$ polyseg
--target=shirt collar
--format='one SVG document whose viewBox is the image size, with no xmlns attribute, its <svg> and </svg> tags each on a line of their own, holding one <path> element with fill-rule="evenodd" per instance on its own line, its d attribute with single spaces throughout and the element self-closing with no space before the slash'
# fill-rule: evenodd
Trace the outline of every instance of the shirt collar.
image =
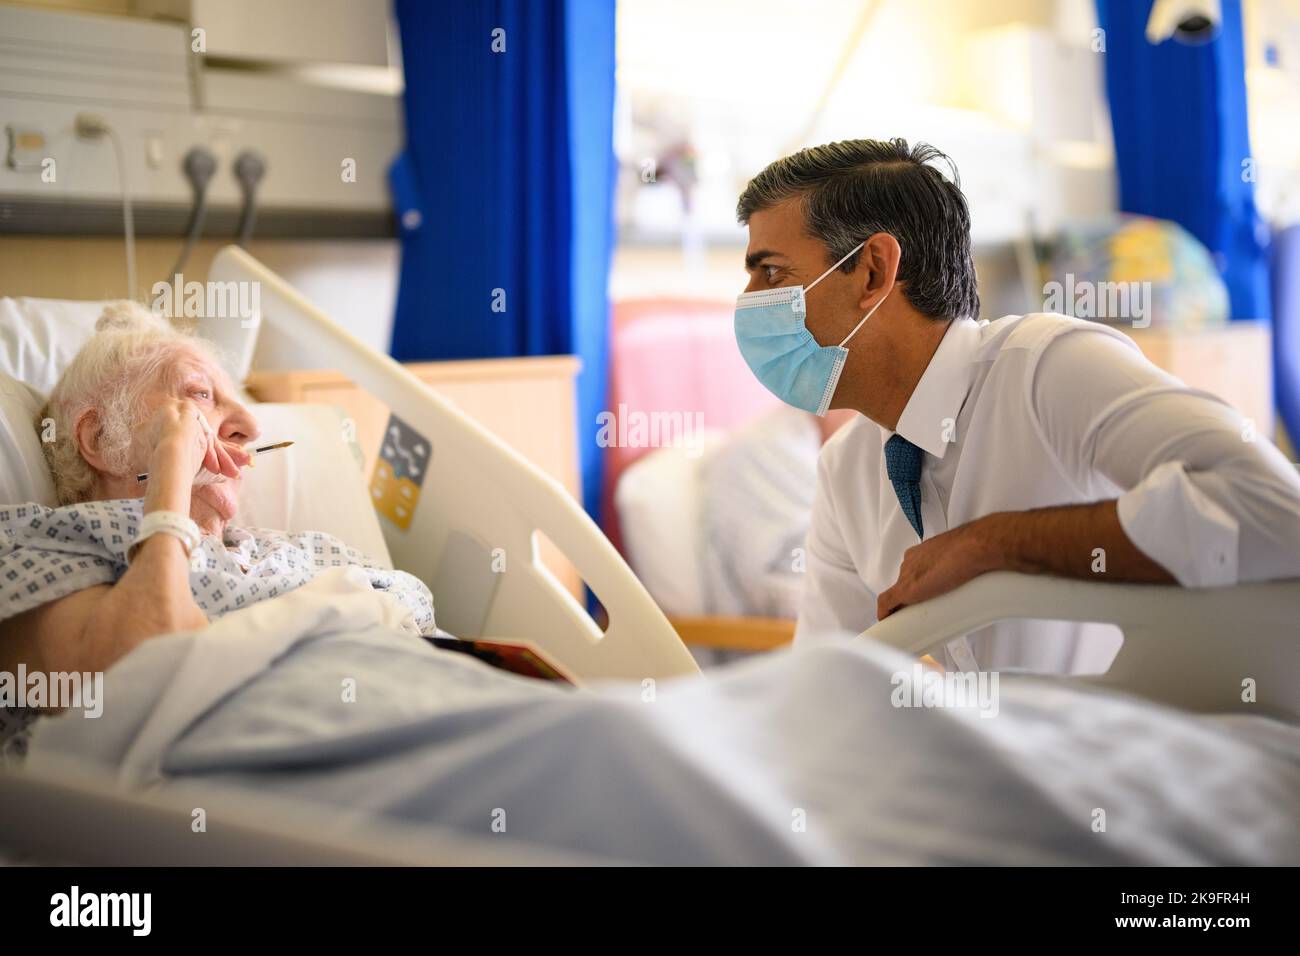
<svg viewBox="0 0 1300 956">
<path fill-rule="evenodd" d="M 885 439 L 896 433 L 937 458 L 943 458 L 954 434 L 956 418 L 970 390 L 973 374 L 972 359 L 980 341 L 980 324 L 970 318 L 953 319 L 901 414 L 895 432 L 885 432 Z"/>
</svg>

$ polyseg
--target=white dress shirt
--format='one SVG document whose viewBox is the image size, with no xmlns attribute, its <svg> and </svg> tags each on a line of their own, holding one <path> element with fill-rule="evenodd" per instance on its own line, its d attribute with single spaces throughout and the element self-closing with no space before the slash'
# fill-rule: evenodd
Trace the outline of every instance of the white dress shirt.
<svg viewBox="0 0 1300 956">
<path fill-rule="evenodd" d="M 922 449 L 921 502 L 923 532 L 928 538 L 991 513 L 1118 499 L 1118 519 L 1131 542 L 1188 588 L 1300 576 L 1300 477 L 1279 451 L 1227 404 L 1207 393 L 1192 389 L 1147 361 L 1129 338 L 1108 326 L 1053 314 L 1031 314 L 978 323 L 970 319 L 953 320 L 900 417 L 896 432 Z M 837 632 L 858 633 L 876 621 L 876 595 L 896 582 L 904 552 L 919 542 L 886 475 L 882 445 L 893 434 L 863 416 L 839 431 L 822 449 L 808 548 L 808 578 L 796 634 L 799 643 Z M 1104 671 L 1119 646 L 1119 633 L 1111 627 L 1063 622 L 1013 621 L 987 627 L 941 649 L 950 668 L 1079 673 Z"/>
</svg>

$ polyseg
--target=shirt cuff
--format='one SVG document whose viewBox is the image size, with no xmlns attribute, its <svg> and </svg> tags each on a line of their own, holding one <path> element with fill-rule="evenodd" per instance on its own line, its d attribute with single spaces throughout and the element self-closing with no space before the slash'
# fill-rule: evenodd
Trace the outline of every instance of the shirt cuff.
<svg viewBox="0 0 1300 956">
<path fill-rule="evenodd" d="M 1118 498 L 1117 511 L 1122 528 L 1136 547 L 1170 573 L 1184 587 L 1232 586 L 1238 583 L 1238 521 L 1196 486 L 1180 462 L 1170 461 L 1157 466 L 1138 486 Z"/>
</svg>

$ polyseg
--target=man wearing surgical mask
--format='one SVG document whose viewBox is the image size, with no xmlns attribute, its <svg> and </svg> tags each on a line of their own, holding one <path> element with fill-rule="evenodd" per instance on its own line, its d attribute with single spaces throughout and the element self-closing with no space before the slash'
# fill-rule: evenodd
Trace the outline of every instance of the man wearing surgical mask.
<svg viewBox="0 0 1300 956">
<path fill-rule="evenodd" d="M 1233 408 L 1153 367 L 1126 336 L 1106 326 L 1044 312 L 977 323 L 979 307 L 967 205 L 959 185 L 932 164 L 948 157 L 926 144 L 858 139 L 807 149 L 772 164 L 749 182 L 738 203 L 738 219 L 750 229 L 745 264 L 751 279 L 735 310 L 738 348 L 759 380 L 785 402 L 819 415 L 841 407 L 861 414 L 823 447 L 807 548 L 807 580 L 795 641 L 862 630 L 899 609 L 938 596 L 987 571 L 1005 570 L 1109 581 L 1174 583 L 1203 588 L 1300 575 L 1300 477 L 1268 440 L 1244 441 L 1245 422 Z M 1118 633 L 1065 622 L 1023 621 L 994 625 L 933 650 L 949 668 L 1078 673 L 1104 670 L 1118 647 Z"/>
</svg>

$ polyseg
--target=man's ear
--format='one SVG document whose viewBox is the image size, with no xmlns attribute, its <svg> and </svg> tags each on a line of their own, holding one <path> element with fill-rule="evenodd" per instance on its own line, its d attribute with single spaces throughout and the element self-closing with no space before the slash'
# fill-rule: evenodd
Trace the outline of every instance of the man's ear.
<svg viewBox="0 0 1300 956">
<path fill-rule="evenodd" d="M 89 408 L 82 412 L 73 424 L 73 439 L 81 455 L 95 470 L 105 474 L 111 474 L 108 464 L 102 452 L 101 441 L 103 429 L 100 411 L 95 408 Z"/>
<path fill-rule="evenodd" d="M 868 239 L 861 252 L 858 268 L 864 269 L 859 306 L 864 313 L 884 295 L 888 295 L 894 287 L 901 256 L 901 248 L 895 237 L 885 232 L 877 232 Z"/>
</svg>

